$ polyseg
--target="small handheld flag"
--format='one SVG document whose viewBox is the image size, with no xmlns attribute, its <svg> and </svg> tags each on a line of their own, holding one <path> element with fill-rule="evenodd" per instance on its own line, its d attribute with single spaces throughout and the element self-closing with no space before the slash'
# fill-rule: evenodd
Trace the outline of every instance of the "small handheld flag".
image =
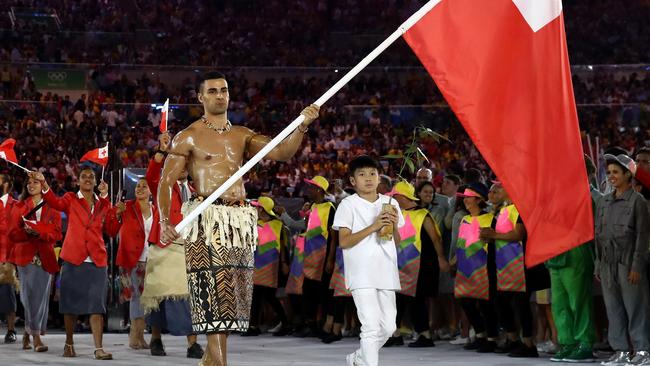
<svg viewBox="0 0 650 366">
<path fill-rule="evenodd" d="M 168 98 L 162 108 L 161 114 L 161 118 L 159 128 L 160 126 L 160 132 L 163 133 L 167 132 L 168 126 L 168 114 L 169 104 L 169 100 Z"/>
</svg>

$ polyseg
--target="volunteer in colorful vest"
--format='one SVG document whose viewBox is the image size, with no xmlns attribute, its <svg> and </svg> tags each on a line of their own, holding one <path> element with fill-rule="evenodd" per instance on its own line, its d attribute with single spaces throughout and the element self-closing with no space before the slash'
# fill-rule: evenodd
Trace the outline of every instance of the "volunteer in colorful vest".
<svg viewBox="0 0 650 366">
<path fill-rule="evenodd" d="M 596 334 L 593 316 L 593 285 L 594 263 L 594 251 L 593 240 L 574 248 L 547 261 L 546 265 L 550 272 L 552 296 L 552 312 L 557 331 L 557 339 L 561 348 L 550 360 L 556 362 L 588 362 L 593 360 L 593 344 L 596 338 Z M 595 211 L 598 205 L 602 202 L 603 196 L 594 186 L 590 185 L 593 209 Z M 595 166 L 589 157 L 585 155 L 586 170 L 590 180 L 594 177 L 596 170 Z"/>
<path fill-rule="evenodd" d="M 172 336 L 187 336 L 187 358 L 199 359 L 203 357 L 204 351 L 197 341 L 197 335 L 193 332 L 185 263 L 185 254 L 182 245 L 172 244 L 165 245 L 159 241 L 159 225 L 158 220 L 149 236 L 149 242 L 154 243 L 148 250 L 143 291 L 140 298 L 140 303 L 146 315 L 145 319 L 151 330 L 150 353 L 155 356 L 167 356 L 162 340 L 162 329 L 167 329 Z M 164 133 L 159 136 L 159 146 L 149 164 L 145 177 L 154 202 L 157 202 L 158 190 L 162 169 L 170 144 L 171 138 L 168 133 Z M 192 187 L 188 182 L 187 170 L 172 188 L 171 206 L 169 220 L 174 225 L 182 221 L 181 205 L 188 201 L 193 191 Z"/>
<path fill-rule="evenodd" d="M 275 205 L 273 199 L 269 197 L 261 197 L 257 200 L 251 201 L 251 205 L 257 207 L 258 213 L 258 244 L 254 253 L 255 268 L 253 277 L 254 285 L 249 328 L 242 336 L 256 336 L 260 334 L 259 323 L 263 301 L 268 302 L 283 326 L 273 335 L 278 336 L 288 335 L 290 329 L 285 310 L 276 295 L 281 273 L 285 276 L 289 273 L 289 264 L 287 248 L 288 236 L 287 230 L 277 216 L 273 209 Z"/>
<path fill-rule="evenodd" d="M 607 194 L 597 209 L 595 235 L 597 259 L 596 272 L 601 281 L 609 323 L 608 336 L 609 344 L 616 352 L 606 364 L 617 365 L 626 362 L 633 364 L 650 363 L 650 326 L 648 309 L 650 308 L 650 292 L 648 288 L 647 264 L 648 244 L 650 240 L 650 222 L 647 205 L 643 197 L 632 189 L 632 178 L 635 165 L 631 158 L 623 154 L 617 156 L 605 154 L 608 181 L 615 190 L 611 193 Z"/>
<path fill-rule="evenodd" d="M 487 206 L 486 201 L 488 190 L 482 183 L 470 183 L 460 196 L 469 214 L 463 217 L 460 225 L 456 247 L 456 253 L 457 269 L 455 281 L 455 295 L 461 302 L 462 307 L 476 333 L 476 340 L 463 346 L 467 350 L 475 350 L 481 353 L 493 352 L 496 347 L 496 340 L 498 336 L 498 320 L 495 307 L 496 285 L 496 267 L 494 259 L 494 246 L 480 239 L 480 229 L 491 227 L 494 215 L 486 211 Z"/>
<path fill-rule="evenodd" d="M 497 274 L 497 290 L 496 297 L 499 320 L 506 333 L 507 337 L 504 343 L 495 349 L 495 353 L 507 354 L 511 357 L 538 357 L 538 353 L 532 338 L 533 334 L 533 317 L 530 305 L 530 292 L 528 288 L 524 258 L 525 254 L 524 238 L 526 234 L 526 230 L 517 210 L 500 182 L 494 182 L 489 192 L 488 197 L 495 215 L 492 227 L 481 229 L 480 238 L 485 241 L 494 242 Z M 519 339 L 519 333 L 515 321 L 515 313 L 518 317 L 518 323 L 521 327 L 523 342 Z"/>
<path fill-rule="evenodd" d="M 303 325 L 294 335 L 299 337 L 310 336 L 318 332 L 316 321 L 319 304 L 325 311 L 330 297 L 329 286 L 332 273 L 326 270 L 333 270 L 335 258 L 335 243 L 338 239 L 338 233 L 330 228 L 335 212 L 334 204 L 325 200 L 326 193 L 329 186 L 328 180 L 321 176 L 316 176 L 312 179 L 305 179 L 308 199 L 312 203 L 307 222 L 307 229 L 297 241 L 292 258 L 292 262 L 286 289 L 288 294 L 301 295 L 301 313 Z"/>
<path fill-rule="evenodd" d="M 129 301 L 129 314 L 131 323 L 129 337 L 129 347 L 133 349 L 149 349 L 149 345 L 144 338 L 145 323 L 144 312 L 140 302 L 140 298 L 143 291 L 147 258 L 149 246 L 149 240 L 152 230 L 156 230 L 158 226 L 158 212 L 151 202 L 151 194 L 147 182 L 143 177 L 137 181 L 135 188 L 135 199 L 117 203 L 118 212 L 123 211 L 118 217 L 121 223 L 116 263 L 120 270 L 120 275 L 122 283 L 122 293 L 119 300 Z"/>
<path fill-rule="evenodd" d="M 16 315 L 16 297 L 17 279 L 14 265 L 8 262 L 11 248 L 8 237 L 10 216 L 12 208 L 17 201 L 11 195 L 13 184 L 11 177 L 5 174 L 0 174 L 0 313 L 5 315 L 8 329 L 4 339 L 4 343 L 14 343 L 16 340 L 15 323 Z"/>
<path fill-rule="evenodd" d="M 76 357 L 73 338 L 75 324 L 79 315 L 90 314 L 90 322 L 95 348 L 93 353 L 96 360 L 112 360 L 112 355 L 104 351 L 102 342 L 104 320 L 102 315 L 106 313 L 107 277 L 107 252 L 103 237 L 104 232 L 111 236 L 117 235 L 118 227 L 114 209 L 108 199 L 108 184 L 102 180 L 97 187 L 95 173 L 90 166 L 82 166 L 79 173 L 79 189 L 77 193 L 67 192 L 60 198 L 51 190 L 42 173 L 38 172 L 29 173 L 30 178 L 40 181 L 43 189 L 43 199 L 51 208 L 64 212 L 68 218 L 67 231 L 60 256 L 62 260 L 59 310 L 64 316 L 66 335 L 63 357 Z M 101 195 L 97 196 L 94 191 L 96 186 Z"/>
<path fill-rule="evenodd" d="M 30 336 L 33 337 L 35 352 L 44 352 L 48 350 L 41 338 L 47 328 L 51 283 L 53 275 L 60 270 L 54 250 L 54 244 L 62 239 L 61 213 L 42 202 L 42 187 L 39 181 L 30 178 L 27 180 L 21 196 L 21 201 L 15 204 L 11 214 L 9 229 L 9 239 L 13 244 L 9 260 L 16 265 L 20 279 L 20 298 L 25 311 L 25 332 L 23 336 L 23 350 L 31 349 Z"/>
<path fill-rule="evenodd" d="M 401 290 L 397 295 L 397 317 L 396 321 L 397 329 L 389 341 L 389 345 L 399 345 L 404 343 L 399 332 L 402 318 L 407 306 L 411 309 L 410 313 L 412 317 L 411 321 L 418 336 L 416 340 L 407 346 L 412 347 L 434 347 L 430 330 L 427 300 L 433 297 L 437 296 L 439 275 L 440 271 L 449 271 L 449 265 L 445 257 L 439 229 L 427 208 L 418 207 L 416 202 L 420 200 L 415 196 L 415 188 L 409 183 L 405 181 L 399 181 L 387 195 L 392 197 L 399 205 L 406 224 L 400 228 L 400 235 L 401 241 L 397 245 L 398 265 L 400 276 Z"/>
</svg>

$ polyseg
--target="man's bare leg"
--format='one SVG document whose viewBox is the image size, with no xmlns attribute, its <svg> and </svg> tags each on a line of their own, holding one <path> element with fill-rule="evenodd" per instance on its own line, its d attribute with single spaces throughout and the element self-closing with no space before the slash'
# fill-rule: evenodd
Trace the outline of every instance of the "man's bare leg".
<svg viewBox="0 0 650 366">
<path fill-rule="evenodd" d="M 207 334 L 207 349 L 206 356 L 208 357 L 206 361 L 211 362 L 204 365 L 207 366 L 227 366 L 227 333 L 213 333 L 211 334 Z"/>
</svg>

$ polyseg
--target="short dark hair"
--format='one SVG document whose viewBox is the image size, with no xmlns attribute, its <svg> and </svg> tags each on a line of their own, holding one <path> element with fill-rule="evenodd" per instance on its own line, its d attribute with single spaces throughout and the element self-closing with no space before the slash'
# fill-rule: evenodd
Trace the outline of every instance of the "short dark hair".
<svg viewBox="0 0 650 366">
<path fill-rule="evenodd" d="M 9 186 L 9 190 L 11 190 L 13 187 L 13 181 L 8 174 L 0 174 L 0 177 L 3 185 L 6 181 L 7 182 Z M 1 194 L 1 190 L 0 192 Z"/>
<path fill-rule="evenodd" d="M 481 174 L 481 173 L 478 169 L 474 168 L 470 168 L 465 172 L 464 177 L 464 183 L 468 185 L 473 183 L 477 183 L 480 182 Z"/>
<path fill-rule="evenodd" d="M 645 147 L 640 148 L 637 153 L 636 155 L 638 158 L 638 155 L 643 154 L 650 155 L 650 147 L 644 146 Z"/>
<path fill-rule="evenodd" d="M 348 174 L 353 177 L 356 170 L 364 168 L 373 168 L 379 171 L 380 167 L 378 162 L 374 159 L 369 156 L 365 155 L 361 155 L 356 157 L 349 163 L 348 168 Z"/>
<path fill-rule="evenodd" d="M 435 188 L 432 182 L 428 181 L 423 181 L 425 182 L 421 182 L 416 188 L 416 194 L 419 194 L 425 186 L 431 186 L 434 190 L 435 193 Z"/>
<path fill-rule="evenodd" d="M 449 175 L 445 175 L 444 179 L 447 179 L 453 182 L 455 183 L 453 184 L 460 185 L 461 183 L 461 179 L 458 175 L 454 174 L 447 174 Z"/>
<path fill-rule="evenodd" d="M 216 71 L 211 71 L 201 75 L 200 81 L 197 90 L 198 93 L 202 93 L 203 87 L 206 80 L 221 79 L 226 79 L 225 75 L 223 73 Z"/>
</svg>

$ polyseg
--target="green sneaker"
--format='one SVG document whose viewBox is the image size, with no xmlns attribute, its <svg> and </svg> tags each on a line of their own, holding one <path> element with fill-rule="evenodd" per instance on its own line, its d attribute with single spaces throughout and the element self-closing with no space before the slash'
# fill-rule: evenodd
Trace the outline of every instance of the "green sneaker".
<svg viewBox="0 0 650 366">
<path fill-rule="evenodd" d="M 564 362 L 566 357 L 568 357 L 574 350 L 578 348 L 578 345 L 574 344 L 575 345 L 562 345 L 560 350 L 550 359 L 550 361 L 555 362 Z"/>
<path fill-rule="evenodd" d="M 590 345 L 581 344 L 576 348 L 566 357 L 564 359 L 565 362 L 574 363 L 589 363 L 595 361 L 593 354 L 592 346 Z"/>
</svg>

